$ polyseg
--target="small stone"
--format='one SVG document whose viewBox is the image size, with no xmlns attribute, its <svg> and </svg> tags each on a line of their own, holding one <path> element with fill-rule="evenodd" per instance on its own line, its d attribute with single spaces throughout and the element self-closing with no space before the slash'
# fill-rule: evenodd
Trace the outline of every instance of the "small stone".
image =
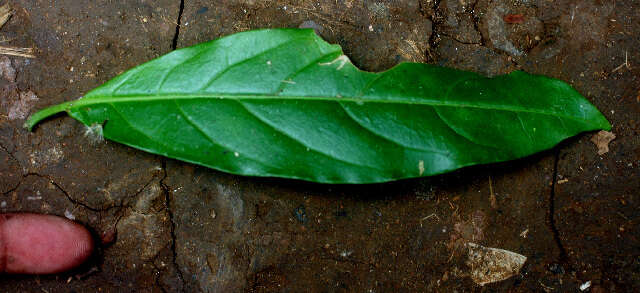
<svg viewBox="0 0 640 293">
<path fill-rule="evenodd" d="M 591 286 L 591 281 L 588 281 L 584 283 L 580 286 L 580 290 L 583 291 L 584 291 L 590 288 Z"/>
<path fill-rule="evenodd" d="M 29 114 L 31 110 L 38 98 L 31 90 L 26 92 L 21 92 L 19 93 L 15 92 L 10 95 L 8 99 L 9 104 L 8 118 L 11 120 L 21 119 L 25 119 Z"/>
<path fill-rule="evenodd" d="M 472 243 L 466 243 L 469 250 L 468 255 L 467 266 L 471 269 L 470 276 L 476 284 L 483 286 L 486 284 L 505 280 L 519 273 L 527 258 L 520 254 L 506 250 L 487 247 Z"/>
<path fill-rule="evenodd" d="M 323 27 L 312 20 L 308 20 L 303 22 L 299 25 L 299 28 L 310 28 L 314 30 L 317 35 L 322 35 L 320 34 L 324 31 Z"/>
<path fill-rule="evenodd" d="M 101 236 L 100 234 L 101 241 L 103 245 L 107 245 L 113 243 L 116 237 L 116 230 L 115 228 L 111 228 L 107 230 L 102 232 Z"/>
<path fill-rule="evenodd" d="M 75 217 L 69 210 L 65 210 L 64 214 L 66 218 L 68 218 L 70 220 L 75 220 Z"/>
<path fill-rule="evenodd" d="M 6 80 L 10 82 L 15 82 L 16 78 L 16 72 L 14 68 L 12 66 L 11 61 L 8 57 L 4 56 L 0 57 L 0 76 L 1 76 Z"/>
</svg>

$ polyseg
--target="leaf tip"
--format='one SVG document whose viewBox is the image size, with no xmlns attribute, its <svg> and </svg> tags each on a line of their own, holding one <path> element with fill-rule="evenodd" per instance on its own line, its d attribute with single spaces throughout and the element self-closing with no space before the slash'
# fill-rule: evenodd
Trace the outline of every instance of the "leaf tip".
<svg viewBox="0 0 640 293">
<path fill-rule="evenodd" d="M 609 131 L 612 129 L 612 125 L 602 112 L 600 112 L 594 105 L 593 108 L 596 111 L 595 116 L 592 121 L 593 121 L 595 126 L 593 130 L 604 130 Z"/>
<path fill-rule="evenodd" d="M 603 119 L 603 130 L 610 131 L 611 131 L 612 127 L 612 125 L 608 119 L 607 120 L 604 116 Z"/>
</svg>

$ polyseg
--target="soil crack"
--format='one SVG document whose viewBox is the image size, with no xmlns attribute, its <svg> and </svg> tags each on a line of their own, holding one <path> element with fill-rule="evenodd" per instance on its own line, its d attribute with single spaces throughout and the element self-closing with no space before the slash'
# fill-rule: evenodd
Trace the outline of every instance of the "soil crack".
<svg viewBox="0 0 640 293">
<path fill-rule="evenodd" d="M 54 180 L 48 176 L 37 173 L 28 173 L 22 176 L 25 178 L 28 176 L 36 176 L 47 180 L 61 192 L 62 192 L 69 201 L 74 204 L 82 207 L 93 212 L 102 212 L 107 211 L 114 208 L 118 208 L 122 206 L 112 206 L 103 209 L 97 208 L 92 207 L 75 199 L 59 184 Z"/>
<path fill-rule="evenodd" d="M 440 0 L 435 0 L 433 6 L 433 15 L 428 17 L 432 23 L 432 31 L 429 37 L 427 45 L 427 60 L 430 60 L 430 62 L 436 62 L 436 57 L 434 57 L 431 51 L 436 49 L 440 41 L 439 26 L 443 23 L 443 19 L 441 15 L 440 6 Z"/>
<path fill-rule="evenodd" d="M 1 142 L 0 145 L 0 149 L 4 150 L 9 156 L 17 162 L 20 163 L 15 157 L 13 153 L 14 152 L 10 152 L 7 147 L 5 147 Z"/>
<path fill-rule="evenodd" d="M 181 0 L 180 3 L 178 15 L 176 23 L 176 27 L 174 36 L 172 40 L 172 44 L 171 46 L 172 50 L 176 50 L 180 31 L 182 15 L 184 10 L 184 0 Z"/>
<path fill-rule="evenodd" d="M 178 255 L 176 249 L 177 238 L 175 233 L 177 225 L 176 224 L 173 211 L 171 208 L 171 195 L 169 187 L 163 182 L 167 177 L 166 163 L 166 159 L 162 158 L 162 168 L 163 176 L 159 182 L 165 198 L 165 204 L 167 212 L 171 225 L 170 230 L 171 240 L 172 264 L 174 267 L 182 285 L 182 291 L 184 292 L 186 285 L 184 277 L 182 272 L 177 262 L 177 257 Z"/>
<path fill-rule="evenodd" d="M 480 37 L 480 41 L 479 45 L 486 47 L 487 44 L 484 36 L 479 26 L 480 18 L 481 17 L 476 14 L 476 7 L 479 1 L 475 1 L 470 9 L 473 22 L 474 30 L 478 33 Z"/>
<path fill-rule="evenodd" d="M 565 248 L 562 243 L 556 224 L 555 219 L 555 188 L 557 183 L 558 167 L 560 154 L 559 150 L 555 152 L 551 188 L 549 198 L 549 207 L 547 215 L 547 223 L 553 235 L 554 241 L 560 253 L 559 258 L 559 262 L 564 264 L 568 264 L 567 252 Z"/>
</svg>

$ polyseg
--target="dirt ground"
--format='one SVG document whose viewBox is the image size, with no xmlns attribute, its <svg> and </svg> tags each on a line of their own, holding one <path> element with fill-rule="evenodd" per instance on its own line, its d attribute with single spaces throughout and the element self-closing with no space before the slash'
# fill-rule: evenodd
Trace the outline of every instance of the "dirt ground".
<svg viewBox="0 0 640 293">
<path fill-rule="evenodd" d="M 0 46 L 27 47 L 35 49 L 36 58 L 0 57 L 0 212 L 27 211 L 67 216 L 88 226 L 95 235 L 98 249 L 90 262 L 73 272 L 50 276 L 0 276 L 0 292 L 517 292 L 599 292 L 640 292 L 640 69 L 640 0 L 422 0 L 380 1 L 330 0 L 303 1 L 99 0 L 20 0 L 10 1 L 15 13 L 0 30 Z M 425 62 L 493 75 L 519 70 L 551 76 L 569 82 L 609 118 L 616 138 L 608 144 L 610 150 L 602 155 L 591 140 L 595 133 L 583 133 L 546 152 L 513 162 L 474 167 L 435 177 L 364 186 L 321 185 L 296 181 L 235 176 L 153 155 L 111 142 L 91 143 L 79 122 L 62 115 L 44 122 L 32 134 L 22 127 L 25 118 L 39 108 L 76 98 L 127 69 L 181 47 L 258 27 L 313 27 L 325 40 L 340 44 L 358 67 L 379 72 L 402 61 Z M 528 257 L 523 267 L 510 279 L 481 286 L 472 277 L 475 268 L 469 262 L 469 242 L 514 252 Z"/>
</svg>

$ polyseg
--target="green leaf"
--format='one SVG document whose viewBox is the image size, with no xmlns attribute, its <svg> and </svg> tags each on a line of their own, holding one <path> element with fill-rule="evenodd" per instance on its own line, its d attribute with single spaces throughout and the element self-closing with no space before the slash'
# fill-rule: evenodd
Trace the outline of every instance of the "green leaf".
<svg viewBox="0 0 640 293">
<path fill-rule="evenodd" d="M 81 99 L 50 107 L 33 115 L 25 125 L 30 129 L 44 117 L 63 111 L 88 126 L 103 126 L 104 137 L 142 150 L 236 174 L 293 178 L 326 183 L 368 183 L 439 174 L 467 166 L 515 159 L 552 147 L 564 139 L 584 131 L 610 128 L 610 124 L 598 110 L 571 87 L 562 81 L 517 71 L 489 79 L 475 73 L 416 63 L 402 63 L 387 71 L 379 73 L 364 72 L 352 65 L 339 46 L 326 43 L 311 30 L 271 29 L 244 32 L 175 51 L 130 70 L 88 93 Z"/>
</svg>

